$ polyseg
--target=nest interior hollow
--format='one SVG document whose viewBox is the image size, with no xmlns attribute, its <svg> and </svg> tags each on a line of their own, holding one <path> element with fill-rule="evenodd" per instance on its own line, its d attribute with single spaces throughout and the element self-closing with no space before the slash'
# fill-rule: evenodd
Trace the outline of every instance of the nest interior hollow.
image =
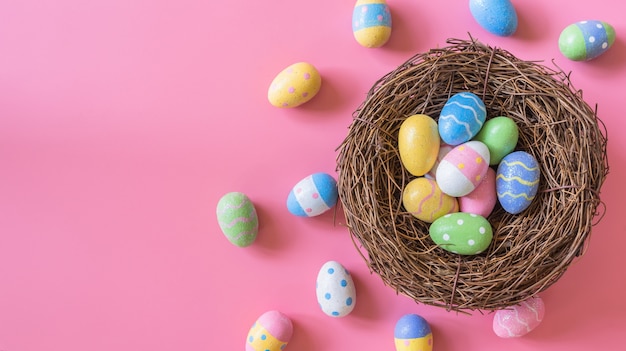
<svg viewBox="0 0 626 351">
<path fill-rule="evenodd" d="M 543 291 L 558 280 L 576 257 L 582 255 L 600 204 L 600 188 L 608 172 L 606 131 L 594 110 L 583 100 L 581 91 L 573 88 L 568 76 L 559 69 L 551 69 L 536 62 L 520 60 L 506 50 L 491 47 L 470 38 L 470 40 L 449 39 L 446 45 L 414 56 L 378 80 L 369 91 L 365 100 L 355 112 L 346 137 L 338 148 L 337 163 L 339 196 L 353 241 L 372 271 L 380 276 L 385 284 L 418 302 L 458 311 L 501 309 L 518 303 Z M 528 152 L 537 159 L 541 171 L 539 191 L 529 207 L 518 215 L 509 214 L 498 205 L 488 218 L 495 236 L 488 249 L 479 255 L 460 256 L 437 247 L 429 236 L 428 225 L 405 211 L 401 202 L 401 194 L 406 184 L 414 178 L 401 164 L 397 144 L 397 134 L 404 119 L 413 114 L 426 114 L 437 120 L 440 110 L 450 96 L 461 91 L 470 91 L 482 98 L 487 108 L 487 119 L 498 116 L 507 116 L 514 119 L 519 129 L 519 139 L 516 149 Z"/>
</svg>

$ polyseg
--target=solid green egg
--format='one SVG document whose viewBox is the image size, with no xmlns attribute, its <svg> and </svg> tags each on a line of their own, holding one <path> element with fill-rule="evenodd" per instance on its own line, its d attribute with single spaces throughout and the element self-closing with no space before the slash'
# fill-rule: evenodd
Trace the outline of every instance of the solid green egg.
<svg viewBox="0 0 626 351">
<path fill-rule="evenodd" d="M 486 145 L 490 153 L 490 165 L 497 165 L 505 156 L 513 151 L 517 144 L 519 136 L 518 128 L 514 120 L 511 118 L 503 116 L 499 116 L 490 119 L 485 122 L 479 133 L 475 136 L 473 140 L 481 141 Z"/>
</svg>

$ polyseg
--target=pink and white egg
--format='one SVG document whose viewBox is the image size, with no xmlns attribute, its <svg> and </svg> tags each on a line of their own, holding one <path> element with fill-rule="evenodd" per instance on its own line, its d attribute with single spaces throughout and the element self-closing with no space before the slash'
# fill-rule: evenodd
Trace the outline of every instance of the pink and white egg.
<svg viewBox="0 0 626 351">
<path fill-rule="evenodd" d="M 486 145 L 479 141 L 469 141 L 457 146 L 447 153 L 438 166 L 436 172 L 436 179 L 439 186 L 444 193 L 454 197 L 459 197 L 467 195 L 477 188 L 486 174 L 489 167 L 490 155 L 489 151 Z"/>
</svg>

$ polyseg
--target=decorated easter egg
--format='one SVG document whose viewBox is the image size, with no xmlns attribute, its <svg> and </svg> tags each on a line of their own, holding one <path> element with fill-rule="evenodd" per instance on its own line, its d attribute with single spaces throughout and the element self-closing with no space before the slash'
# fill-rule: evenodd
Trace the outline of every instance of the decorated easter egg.
<svg viewBox="0 0 626 351">
<path fill-rule="evenodd" d="M 503 338 L 508 338 L 519 337 L 527 334 L 537 327 L 544 318 L 545 310 L 545 306 L 543 301 L 539 296 L 530 298 L 517 305 L 515 305 L 508 308 L 496 311 L 494 315 L 493 324 L 493 329 L 496 335 Z"/>
<path fill-rule="evenodd" d="M 467 195 L 475 189 L 480 183 L 487 172 L 489 165 L 490 156 L 486 145 L 479 141 L 468 141 L 452 149 L 440 162 L 436 172 L 436 181 L 443 192 L 454 197 L 459 197 Z"/>
<path fill-rule="evenodd" d="M 602 54 L 612 46 L 615 41 L 616 34 L 614 28 L 609 24 L 603 21 L 595 20 L 588 20 L 571 24 L 564 28 L 560 35 L 558 42 L 559 48 L 562 54 L 569 59 L 576 61 L 582 61 L 594 59 Z"/>
<path fill-rule="evenodd" d="M 398 135 L 398 148 L 402 164 L 410 173 L 416 176 L 421 176 L 425 174 L 432 168 L 436 161 L 440 145 L 440 141 L 437 124 L 435 120 L 428 116 L 423 114 L 417 114 L 409 117 L 403 121 L 400 127 Z"/>
<path fill-rule="evenodd" d="M 537 192 L 539 184 L 540 174 L 539 166 L 535 158 L 529 153 L 522 151 L 516 151 L 504 157 L 498 166 L 496 178 L 496 189 L 499 202 L 506 211 L 512 214 L 517 214 L 529 207 Z"/>
<path fill-rule="evenodd" d="M 320 269 L 317 277 L 316 286 L 316 295 L 319 306 L 326 315 L 334 317 L 343 317 L 351 313 L 355 306 L 356 300 L 356 292 L 354 283 L 349 271 L 342 266 L 339 262 L 333 261 L 328 261 Z"/>
<path fill-rule="evenodd" d="M 465 212 L 472 213 L 487 217 L 491 214 L 497 202 L 496 187 L 496 174 L 495 170 L 489 167 L 485 176 L 478 186 L 473 191 L 466 195 L 458 198 L 459 208 L 460 212 Z"/>
<path fill-rule="evenodd" d="M 510 36 L 516 32 L 518 24 L 518 19 L 516 11 L 511 1 L 509 0 L 470 0 L 469 3 L 470 11 L 475 20 L 482 28 L 491 33 L 500 36 Z"/>
<path fill-rule="evenodd" d="M 240 192 L 229 192 L 222 196 L 218 202 L 216 211 L 218 223 L 222 232 L 231 243 L 239 247 L 245 247 L 251 245 L 255 240 L 258 233 L 258 219 L 255 207 L 247 195 Z"/>
<path fill-rule="evenodd" d="M 372 48 L 381 47 L 387 42 L 391 35 L 392 23 L 391 15 L 389 7 L 384 0 L 357 0 L 353 10 L 352 23 L 352 28 L 355 39 L 361 45 L 365 47 Z"/>
<path fill-rule="evenodd" d="M 435 162 L 433 166 L 424 176 L 427 178 L 436 180 L 436 170 L 438 166 L 441 161 L 454 147 L 454 146 L 448 144 L 442 143 L 440 143 L 440 146 L 436 161 Z"/>
<path fill-rule="evenodd" d="M 291 320 L 285 315 L 278 311 L 272 310 L 262 314 L 255 322 L 250 329 L 246 341 L 246 351 L 282 351 L 291 339 L 293 332 L 293 326 Z"/>
<path fill-rule="evenodd" d="M 492 228 L 487 219 L 482 216 L 474 214 L 462 212 L 458 212 L 446 215 L 436 220 L 430 225 L 429 234 L 432 240 L 440 247 L 450 252 L 465 255 L 469 255 L 478 254 L 484 251 L 488 247 L 492 240 L 493 235 Z"/>
<path fill-rule="evenodd" d="M 319 172 L 308 176 L 298 182 L 292 189 L 288 195 L 287 202 L 287 207 L 289 212 L 297 216 L 306 217 L 311 217 L 320 215 L 335 206 L 338 198 L 338 193 L 337 182 L 330 174 Z"/>
<path fill-rule="evenodd" d="M 505 156 L 515 149 L 519 136 L 518 128 L 514 120 L 508 117 L 503 116 L 499 116 L 490 119 L 485 122 L 479 133 L 475 136 L 473 140 L 477 140 L 483 142 L 489 150 L 490 156 L 490 165 L 497 165 L 502 159 Z"/>
<path fill-rule="evenodd" d="M 412 180 L 407 184 L 403 190 L 402 200 L 404 208 L 414 216 L 424 222 L 431 223 L 438 218 L 446 214 L 453 212 L 457 212 L 459 208 L 456 198 L 443 193 L 435 180 L 429 179 L 424 177 L 420 177 Z"/>
<path fill-rule="evenodd" d="M 476 95 L 470 92 L 460 92 L 449 98 L 441 110 L 438 125 L 439 133 L 442 141 L 448 144 L 455 146 L 470 140 L 477 134 L 485 122 L 486 116 L 486 108 L 482 100 Z"/>
<path fill-rule="evenodd" d="M 298 106 L 307 102 L 313 98 L 319 91 L 321 86 L 321 77 L 318 71 L 312 64 L 305 62 L 300 62 L 291 65 L 282 70 L 273 80 L 269 86 L 268 95 L 268 99 L 272 105 L 281 108 L 290 108 Z"/>
<path fill-rule="evenodd" d="M 431 351 L 433 347 L 433 336 L 428 322 L 422 316 L 415 314 L 406 314 L 399 319 L 395 325 L 394 334 L 395 346 L 397 351 Z"/>
</svg>

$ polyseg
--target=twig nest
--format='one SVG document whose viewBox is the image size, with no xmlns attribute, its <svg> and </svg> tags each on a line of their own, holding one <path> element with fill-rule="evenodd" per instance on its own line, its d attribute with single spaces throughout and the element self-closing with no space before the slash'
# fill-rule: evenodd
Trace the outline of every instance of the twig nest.
<svg viewBox="0 0 626 351">
<path fill-rule="evenodd" d="M 447 46 L 416 55 L 376 82 L 361 105 L 355 112 L 347 136 L 338 149 L 337 163 L 339 196 L 354 243 L 372 271 L 380 276 L 386 284 L 417 302 L 458 311 L 484 310 L 493 311 L 518 304 L 546 289 L 559 279 L 576 257 L 582 255 L 600 204 L 599 192 L 608 171 L 606 132 L 596 113 L 582 98 L 582 92 L 573 88 L 567 75 L 558 69 L 553 70 L 534 62 L 520 60 L 505 50 L 490 47 L 475 40 L 448 39 Z M 478 254 L 465 256 L 448 251 L 435 243 L 429 235 L 429 223 L 410 214 L 402 204 L 403 189 L 416 177 L 403 166 L 398 148 L 398 130 L 407 117 L 418 114 L 438 116 L 448 99 L 459 91 L 472 92 L 485 103 L 487 121 L 497 116 L 512 118 L 519 130 L 515 151 L 528 152 L 537 162 L 541 177 L 535 198 L 520 214 L 507 213 L 498 203 L 486 218 L 492 227 L 492 240 L 488 247 Z"/>
</svg>

